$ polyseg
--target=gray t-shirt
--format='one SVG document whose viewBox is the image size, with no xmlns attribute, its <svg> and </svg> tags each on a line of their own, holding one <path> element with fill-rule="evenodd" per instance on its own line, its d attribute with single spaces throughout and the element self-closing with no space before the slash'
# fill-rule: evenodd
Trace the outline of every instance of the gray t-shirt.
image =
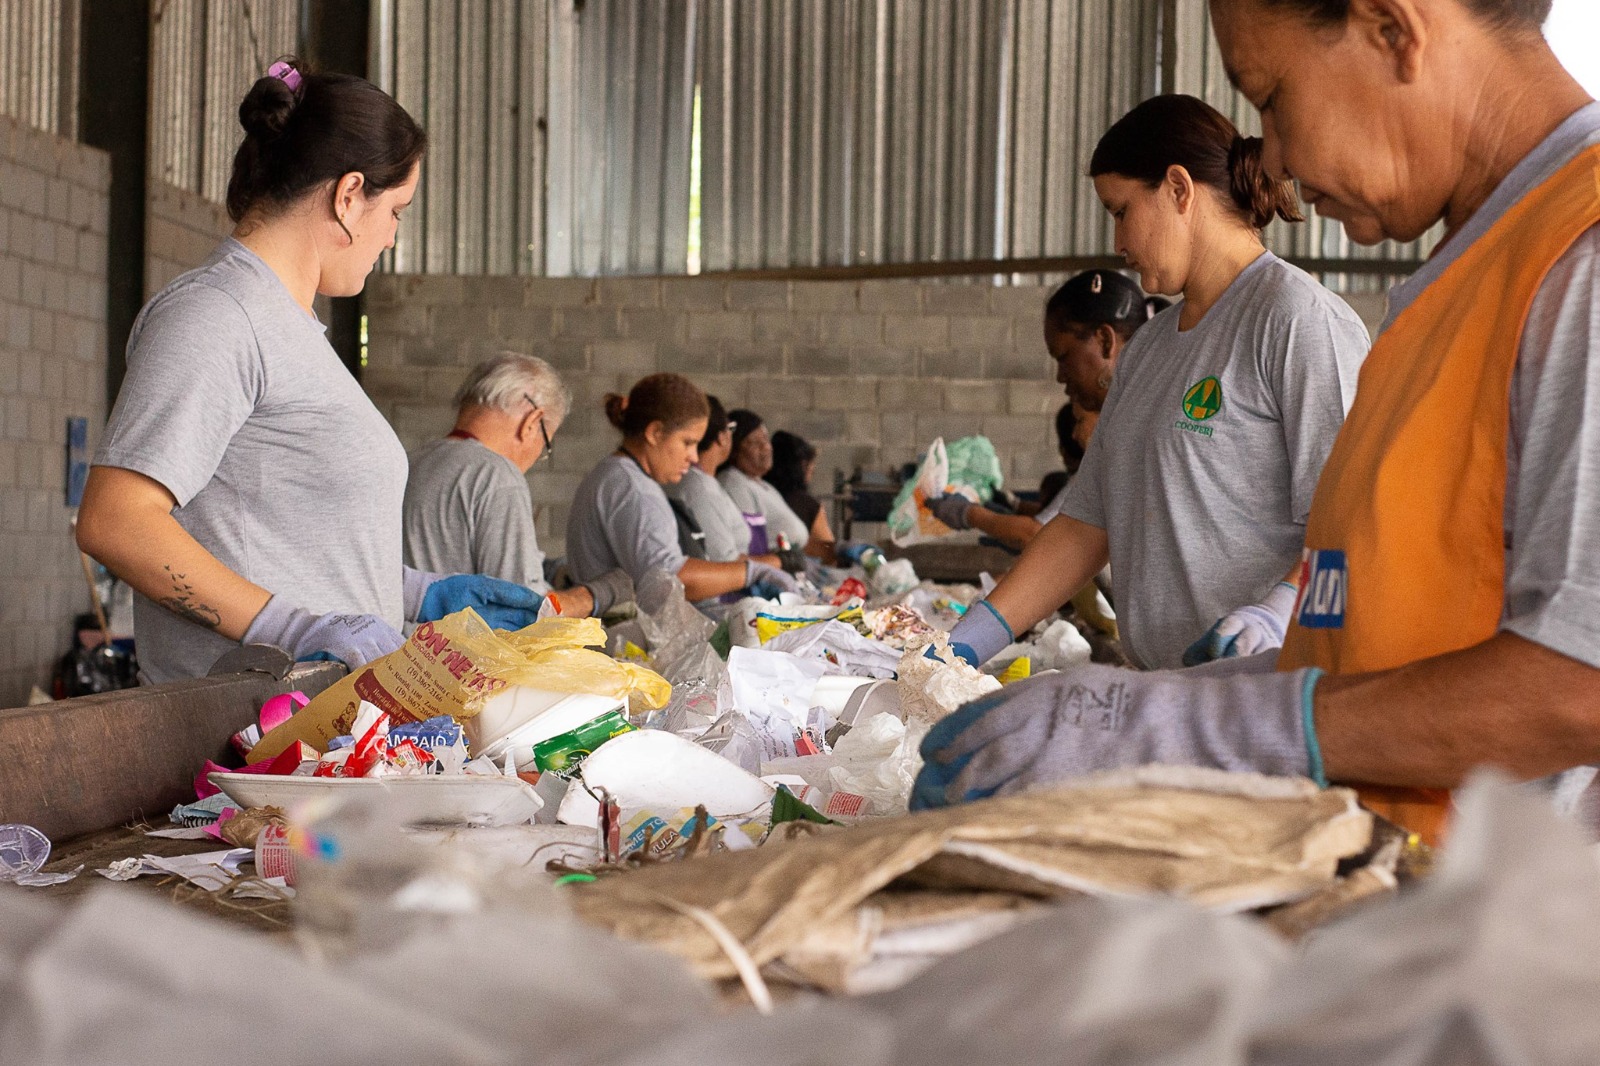
<svg viewBox="0 0 1600 1066">
<path fill-rule="evenodd" d="M 399 440 L 327 342 L 322 325 L 296 302 L 269 266 L 230 238 L 200 268 L 182 275 L 149 302 L 133 325 L 127 349 L 128 371 L 94 463 L 143 473 L 166 487 L 176 499 L 175 520 L 224 565 L 288 602 L 312 611 L 379 614 L 398 629 L 403 622 L 401 516 L 408 461 Z M 135 631 L 142 670 L 153 683 L 203 676 L 236 643 L 138 596 L 135 603 Z"/>
<path fill-rule="evenodd" d="M 637 583 L 651 569 L 676 574 L 687 560 L 679 544 L 677 522 L 663 488 L 648 476 L 631 457 L 615 454 L 601 461 L 585 478 L 574 495 L 568 521 L 566 549 L 569 568 L 575 581 L 586 582 L 620 567 Z"/>
<path fill-rule="evenodd" d="M 1194 329 L 1178 331 L 1181 302 L 1143 325 L 1123 351 L 1098 425 L 1079 470 L 1069 483 L 1063 513 L 1107 531 L 1124 649 L 1135 664 L 1148 669 L 1179 667 L 1183 650 L 1220 617 L 1242 604 L 1258 602 L 1301 557 L 1305 524 L 1323 464 L 1353 399 L 1359 367 L 1369 347 L 1369 335 L 1357 314 L 1308 275 L 1267 252 L 1247 267 Z"/>
<path fill-rule="evenodd" d="M 809 540 L 809 530 L 790 507 L 776 487 L 762 479 L 753 478 L 731 465 L 720 471 L 716 478 L 742 513 L 759 514 L 766 518 L 770 550 L 776 551 L 778 534 L 786 536 L 791 548 L 804 548 Z"/>
<path fill-rule="evenodd" d="M 707 560 L 713 562 L 734 562 L 747 554 L 750 544 L 750 529 L 738 507 L 716 479 L 697 467 L 692 467 L 678 484 L 665 487 L 667 495 L 687 508 L 704 534 Z"/>
<path fill-rule="evenodd" d="M 1600 523 L 1594 520 L 1600 512 L 1600 226 L 1586 231 L 1544 279 L 1524 327 L 1511 393 L 1506 520 L 1507 558 L 1503 628 L 1581 662 L 1600 668 Z M 1463 228 L 1415 274 L 1391 290 L 1385 328 L 1472 243 L 1484 235 L 1513 206 L 1582 151 L 1600 143 L 1600 104 L 1589 104 L 1572 115 L 1513 170 Z"/>
<path fill-rule="evenodd" d="M 416 569 L 443 574 L 484 574 L 547 593 L 543 570 L 543 555 L 537 543 L 530 490 L 522 472 L 508 459 L 473 439 L 448 438 L 428 443 L 413 456 L 404 500 L 404 548 L 406 564 Z"/>
</svg>

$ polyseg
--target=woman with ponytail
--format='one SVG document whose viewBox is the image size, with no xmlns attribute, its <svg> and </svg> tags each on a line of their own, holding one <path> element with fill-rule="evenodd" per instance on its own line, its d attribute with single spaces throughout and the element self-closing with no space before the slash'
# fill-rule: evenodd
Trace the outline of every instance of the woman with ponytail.
<svg viewBox="0 0 1600 1066">
<path fill-rule="evenodd" d="M 971 611 L 951 636 L 962 656 L 982 662 L 1066 601 L 1109 561 L 1125 648 L 1135 665 L 1152 670 L 1280 645 L 1294 599 L 1305 524 L 1320 471 L 1355 394 L 1356 374 L 1370 342 L 1365 326 L 1346 304 L 1264 248 L 1260 232 L 1273 218 L 1300 221 L 1292 186 L 1268 175 L 1259 139 L 1244 138 L 1223 115 L 1193 96 L 1154 97 L 1132 110 L 1103 136 L 1089 166 L 1098 194 L 1114 219 L 1117 249 L 1139 275 L 1144 291 L 1183 298 L 1141 327 L 1122 352 L 1083 464 L 1068 488 L 1062 512 L 1041 531 L 981 610 Z"/>
<path fill-rule="evenodd" d="M 79 546 L 136 589 L 135 626 L 142 676 L 155 683 L 204 676 L 219 657 L 240 642 L 273 644 L 297 659 L 337 659 L 353 669 L 402 646 L 401 626 L 470 606 L 498 628 L 517 628 L 534 620 L 542 598 L 530 589 L 478 575 L 437 575 L 402 567 L 402 511 L 408 459 L 396 435 L 330 346 L 312 307 L 316 297 L 358 295 L 379 254 L 393 246 L 399 219 L 415 195 L 427 138 L 399 103 L 363 78 L 311 72 L 289 59 L 277 63 L 249 89 L 237 112 L 245 135 L 234 160 L 226 201 L 236 228 L 203 265 L 179 277 L 144 307 L 128 339 L 127 372 L 86 485 L 77 531 Z"/>
<path fill-rule="evenodd" d="M 587 475 L 575 494 L 567 526 L 567 562 L 576 581 L 585 582 L 619 569 L 629 575 L 636 587 L 651 570 L 677 575 L 689 600 L 699 603 L 748 588 L 769 591 L 795 591 L 796 585 L 786 572 L 764 561 L 743 557 L 731 562 L 689 557 L 683 549 L 678 521 L 664 487 L 678 484 L 696 463 L 701 443 L 706 437 L 711 409 L 707 396 L 689 380 L 677 374 L 658 373 L 640 380 L 625 397 L 614 393 L 605 397 L 605 415 L 624 436 L 616 452 L 602 461 Z"/>
</svg>

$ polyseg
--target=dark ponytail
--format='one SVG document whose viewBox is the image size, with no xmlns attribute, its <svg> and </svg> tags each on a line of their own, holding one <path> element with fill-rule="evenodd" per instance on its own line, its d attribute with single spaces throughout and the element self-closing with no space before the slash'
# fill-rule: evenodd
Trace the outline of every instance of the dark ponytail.
<svg viewBox="0 0 1600 1066">
<path fill-rule="evenodd" d="M 362 174 L 368 197 L 405 183 L 426 149 L 426 133 L 394 99 L 364 79 L 346 75 L 309 73 L 293 58 L 283 61 L 288 71 L 284 77 L 269 75 L 257 80 L 239 106 L 239 121 L 246 134 L 235 155 L 226 200 L 230 216 L 236 223 L 254 210 L 288 207 L 308 191 L 353 172 Z"/>
<path fill-rule="evenodd" d="M 1256 229 L 1264 228 L 1275 216 L 1291 222 L 1303 221 L 1291 183 L 1268 175 L 1262 157 L 1263 142 L 1258 138 L 1245 138 L 1221 112 L 1193 96 L 1164 94 L 1142 102 L 1116 123 L 1102 137 L 1089 164 L 1091 177 L 1113 174 L 1159 186 L 1172 166 L 1182 166 L 1196 183 L 1211 188 L 1244 221 Z"/>
<path fill-rule="evenodd" d="M 618 394 L 607 394 L 604 398 L 604 411 L 609 422 L 628 439 L 640 439 L 652 423 L 661 422 L 668 432 L 675 432 L 700 420 L 709 418 L 710 408 L 705 393 L 685 377 L 670 373 L 659 373 L 642 378 L 625 397 Z"/>
<path fill-rule="evenodd" d="M 1231 198 L 1253 222 L 1256 229 L 1263 229 L 1275 216 L 1290 222 L 1299 222 L 1305 220 L 1298 208 L 1298 199 L 1290 182 L 1273 178 L 1268 174 L 1263 160 L 1264 142 L 1261 138 L 1235 136 L 1227 156 Z"/>
</svg>

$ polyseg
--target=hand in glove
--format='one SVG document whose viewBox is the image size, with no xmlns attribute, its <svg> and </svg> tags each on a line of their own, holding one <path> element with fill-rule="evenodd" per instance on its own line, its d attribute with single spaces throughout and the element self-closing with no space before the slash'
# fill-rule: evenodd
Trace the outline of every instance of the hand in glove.
<svg viewBox="0 0 1600 1066">
<path fill-rule="evenodd" d="M 754 591 L 759 586 L 764 586 L 766 591 L 775 593 L 764 598 L 776 598 L 776 593 L 789 592 L 798 592 L 799 588 L 798 584 L 792 576 L 780 568 L 753 559 L 746 562 L 746 587 Z"/>
<path fill-rule="evenodd" d="M 282 649 L 297 661 L 342 661 L 353 671 L 373 660 L 398 650 L 404 643 L 404 637 L 380 616 L 362 614 L 333 614 L 315 615 L 274 595 L 253 620 L 241 642 L 245 644 L 268 644 Z"/>
<path fill-rule="evenodd" d="M 432 622 L 470 606 L 491 628 L 514 631 L 535 623 L 544 598 L 540 594 L 523 586 L 484 575 L 459 575 L 445 576 L 406 568 L 404 574 L 404 600 L 407 619 L 418 623 Z"/>
<path fill-rule="evenodd" d="M 1182 661 L 1185 666 L 1194 666 L 1217 659 L 1252 655 L 1282 646 L 1298 594 L 1298 588 L 1287 582 L 1278 582 L 1260 604 L 1240 607 L 1219 620 L 1203 635 L 1185 650 Z"/>
<path fill-rule="evenodd" d="M 834 551 L 836 560 L 845 565 L 864 565 L 865 559 L 869 553 L 880 553 L 875 544 L 859 542 L 840 542 L 835 545 Z"/>
<path fill-rule="evenodd" d="M 977 668 L 1015 641 L 1009 624 L 985 598 L 973 604 L 949 634 L 951 649 L 960 659 Z M 925 656 L 932 658 L 937 657 L 931 644 Z"/>
<path fill-rule="evenodd" d="M 954 530 L 965 530 L 970 528 L 968 521 L 968 512 L 973 505 L 971 500 L 961 494 L 951 493 L 932 498 L 926 502 L 927 509 L 942 523 Z"/>
<path fill-rule="evenodd" d="M 910 807 L 922 809 L 1017 792 L 1104 770 L 1150 764 L 1187 765 L 1279 775 L 1308 776 L 1325 785 L 1311 711 L 1313 690 L 1322 672 L 1312 667 L 1288 674 L 1255 670 L 1220 671 L 1201 676 L 1182 671 L 1138 672 L 1100 665 L 1092 665 L 1011 685 L 1002 692 L 974 701 L 934 726 L 920 747 L 925 763 L 915 783 Z"/>
<path fill-rule="evenodd" d="M 615 607 L 632 601 L 635 595 L 633 583 L 629 575 L 624 570 L 616 569 L 601 575 L 597 578 L 583 583 L 583 587 L 587 588 L 593 597 L 594 605 L 591 613 L 592 617 L 602 617 Z"/>
</svg>

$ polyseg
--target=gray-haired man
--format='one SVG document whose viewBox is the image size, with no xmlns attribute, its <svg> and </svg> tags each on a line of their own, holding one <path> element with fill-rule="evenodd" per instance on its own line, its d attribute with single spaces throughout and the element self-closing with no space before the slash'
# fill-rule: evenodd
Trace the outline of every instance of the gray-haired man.
<svg viewBox="0 0 1600 1066">
<path fill-rule="evenodd" d="M 506 352 L 477 365 L 457 393 L 458 418 L 448 437 L 431 443 L 412 456 L 404 503 L 404 555 L 407 566 L 437 573 L 482 573 L 547 593 L 542 554 L 537 542 L 531 497 L 525 476 L 535 463 L 551 453 L 552 440 L 570 407 L 570 395 L 552 366 L 538 357 Z M 557 595 L 565 615 L 599 614 L 632 597 L 631 582 L 619 571 Z"/>
</svg>

